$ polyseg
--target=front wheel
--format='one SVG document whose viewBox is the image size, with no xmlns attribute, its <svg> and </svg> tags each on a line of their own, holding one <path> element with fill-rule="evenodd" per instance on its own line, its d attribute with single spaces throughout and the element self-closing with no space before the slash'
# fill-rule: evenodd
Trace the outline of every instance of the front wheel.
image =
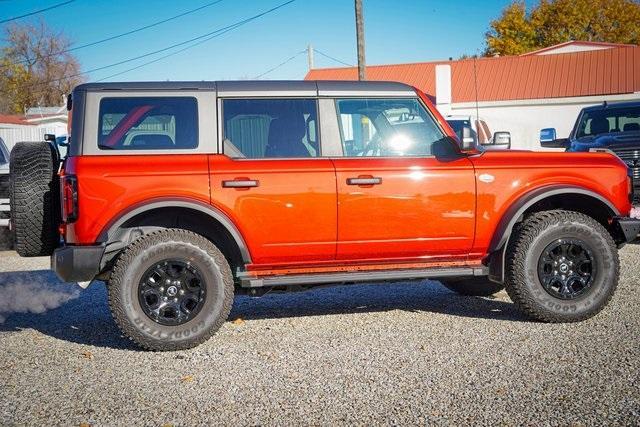
<svg viewBox="0 0 640 427">
<path fill-rule="evenodd" d="M 116 262 L 108 284 L 109 304 L 115 321 L 124 334 L 143 348 L 162 351 L 186 349 L 196 346 L 210 338 L 222 325 L 231 310 L 234 288 L 231 270 L 223 254 L 208 240 L 197 234 L 182 229 L 165 229 L 141 237 L 124 250 Z"/>
<path fill-rule="evenodd" d="M 617 286 L 619 275 L 619 260 L 616 245 L 607 230 L 598 222 L 589 216 L 576 212 L 558 210 L 535 213 L 525 219 L 510 241 L 507 249 L 506 270 L 506 289 L 511 299 L 527 314 L 535 319 L 547 322 L 574 322 L 584 320 L 597 314 L 608 304 Z"/>
</svg>

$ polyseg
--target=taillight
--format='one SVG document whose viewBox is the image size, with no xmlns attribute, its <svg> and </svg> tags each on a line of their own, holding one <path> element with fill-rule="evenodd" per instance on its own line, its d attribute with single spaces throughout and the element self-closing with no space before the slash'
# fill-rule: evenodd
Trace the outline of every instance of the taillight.
<svg viewBox="0 0 640 427">
<path fill-rule="evenodd" d="M 68 223 L 75 222 L 78 218 L 78 188 L 76 175 L 66 175 L 61 177 L 62 217 L 63 222 Z"/>
</svg>

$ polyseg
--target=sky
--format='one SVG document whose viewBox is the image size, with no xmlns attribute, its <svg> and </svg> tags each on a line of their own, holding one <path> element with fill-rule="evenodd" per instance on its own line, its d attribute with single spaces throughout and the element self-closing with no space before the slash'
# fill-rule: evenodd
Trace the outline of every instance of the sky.
<svg viewBox="0 0 640 427">
<path fill-rule="evenodd" d="M 296 0 L 291 3 L 219 36 L 164 59 L 159 58 L 194 44 L 188 43 L 163 52 L 86 74 L 89 81 L 200 80 L 265 79 L 303 79 L 308 69 L 307 54 L 302 52 L 310 44 L 318 51 L 347 64 L 357 64 L 354 10 L 354 0 Z M 484 48 L 484 36 L 491 20 L 497 18 L 510 0 L 455 1 L 409 0 L 363 0 L 367 65 L 429 61 L 482 52 Z M 104 67 L 171 46 L 231 25 L 283 4 L 286 0 L 221 0 L 215 4 L 163 24 L 117 39 L 74 51 L 84 71 Z M 186 1 L 164 0 L 145 1 L 141 0 L 73 0 L 68 4 L 12 22 L 20 23 L 44 19 L 48 25 L 68 36 L 75 46 L 83 45 L 163 20 L 207 4 L 214 0 L 194 0 Z M 0 0 L 0 21 L 63 3 L 69 0 Z M 337 67 L 344 65 L 315 52 L 315 68 Z M 8 23 L 0 25 L 3 32 Z M 140 66 L 156 59 L 152 64 Z"/>
</svg>

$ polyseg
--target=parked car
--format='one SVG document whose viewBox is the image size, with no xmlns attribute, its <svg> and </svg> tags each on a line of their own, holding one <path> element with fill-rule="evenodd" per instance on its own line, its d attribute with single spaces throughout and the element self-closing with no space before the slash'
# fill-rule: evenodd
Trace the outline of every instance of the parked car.
<svg viewBox="0 0 640 427">
<path fill-rule="evenodd" d="M 235 294 L 259 296 L 269 291 L 310 289 L 318 285 L 433 278 L 460 294 L 489 296 L 505 287 L 514 302 L 530 317 L 548 322 L 575 322 L 594 316 L 609 302 L 619 280 L 618 247 L 638 239 L 640 220 L 629 218 L 632 181 L 623 162 L 609 154 L 575 154 L 484 151 L 459 145 L 456 135 L 423 92 L 404 84 L 387 82 L 280 81 L 104 83 L 77 86 L 70 100 L 72 123 L 70 150 L 58 178 L 56 150 L 46 143 L 20 143 L 13 149 L 13 219 L 18 253 L 23 256 L 51 255 L 52 268 L 63 281 L 106 281 L 112 315 L 124 334 L 146 349 L 172 350 L 192 347 L 210 338 L 228 317 Z"/>
<path fill-rule="evenodd" d="M 9 203 L 9 152 L 2 138 L 0 138 L 0 228 L 9 226 L 9 210 L 10 212 Z"/>
<path fill-rule="evenodd" d="M 636 188 L 636 203 L 640 194 L 640 100 L 631 102 L 608 103 L 584 108 L 580 113 L 568 138 L 558 139 L 554 128 L 542 129 L 540 135 L 541 146 L 547 148 L 563 148 L 569 152 L 610 151 L 622 159 L 630 169 L 630 172 L 633 176 Z"/>
<path fill-rule="evenodd" d="M 511 148 L 511 136 L 509 132 L 502 131 L 492 134 L 485 120 L 481 119 L 477 119 L 472 116 L 458 115 L 447 115 L 446 120 L 464 146 L 470 146 L 480 147 L 486 150 L 502 150 Z"/>
</svg>

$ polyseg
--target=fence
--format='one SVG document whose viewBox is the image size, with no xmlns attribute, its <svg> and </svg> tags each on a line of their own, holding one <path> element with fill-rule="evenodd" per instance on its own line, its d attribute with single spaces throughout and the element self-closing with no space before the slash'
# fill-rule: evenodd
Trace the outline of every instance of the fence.
<svg viewBox="0 0 640 427">
<path fill-rule="evenodd" d="M 0 128 L 0 137 L 5 143 L 9 152 L 17 142 L 24 141 L 39 141 L 43 140 L 45 134 L 50 133 L 58 136 L 66 134 L 66 127 L 52 125 L 54 126 L 24 126 L 12 128 Z"/>
</svg>

